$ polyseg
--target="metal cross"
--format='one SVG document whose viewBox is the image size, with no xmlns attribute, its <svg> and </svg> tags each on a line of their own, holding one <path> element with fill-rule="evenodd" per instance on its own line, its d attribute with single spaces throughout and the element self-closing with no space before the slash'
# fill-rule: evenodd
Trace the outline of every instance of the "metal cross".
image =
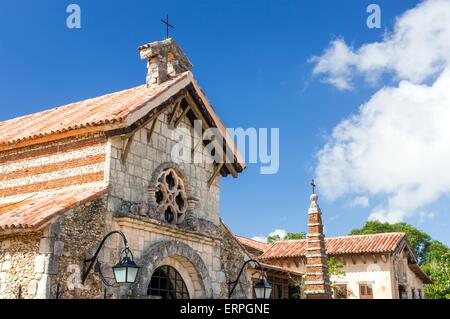
<svg viewBox="0 0 450 319">
<path fill-rule="evenodd" d="M 312 193 L 315 194 L 315 191 L 316 185 L 314 181 L 314 179 L 312 179 L 312 182 L 311 180 L 310 184 L 312 188 Z"/>
<path fill-rule="evenodd" d="M 170 27 L 174 29 L 175 27 L 169 23 L 169 18 L 167 14 L 166 16 L 166 20 L 162 20 L 161 18 L 161 22 L 166 25 L 166 35 L 165 39 L 168 39 L 169 37 L 169 27 Z"/>
</svg>

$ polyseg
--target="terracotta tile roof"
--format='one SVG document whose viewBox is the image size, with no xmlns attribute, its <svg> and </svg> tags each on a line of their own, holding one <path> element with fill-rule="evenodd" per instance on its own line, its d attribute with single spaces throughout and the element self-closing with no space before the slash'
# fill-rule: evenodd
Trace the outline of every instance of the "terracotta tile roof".
<svg viewBox="0 0 450 319">
<path fill-rule="evenodd" d="M 265 270 L 271 270 L 276 272 L 280 272 L 287 273 L 301 277 L 305 274 L 302 272 L 291 269 L 286 268 L 279 266 L 274 265 L 265 263 L 260 263 L 264 271 Z"/>
<path fill-rule="evenodd" d="M 123 121 L 132 113 L 137 111 L 150 101 L 156 98 L 176 84 L 189 76 L 191 72 L 185 72 L 174 78 L 165 82 L 154 88 L 148 88 L 144 85 L 66 105 L 5 121 L 0 123 L 0 145 L 12 144 L 18 142 L 73 130 L 110 124 L 115 124 L 120 128 Z"/>
<path fill-rule="evenodd" d="M 0 122 L 0 150 L 19 147 L 23 141 L 28 144 L 39 143 L 40 138 L 63 133 L 75 135 L 79 133 L 115 130 L 128 128 L 146 116 L 153 109 L 165 102 L 185 88 L 192 87 L 194 95 L 203 106 L 212 127 L 217 127 L 223 135 L 229 148 L 234 154 L 238 174 L 246 167 L 245 162 L 225 127 L 217 115 L 212 106 L 190 71 L 186 71 L 171 79 L 166 81 L 155 87 L 149 88 L 144 85 L 126 90 L 105 95 L 17 118 Z"/>
<path fill-rule="evenodd" d="M 264 252 L 270 248 L 270 246 L 269 244 L 260 242 L 255 240 L 240 236 L 235 236 L 242 245 L 247 246 L 254 249 Z"/>
<path fill-rule="evenodd" d="M 405 237 L 405 233 L 383 233 L 381 234 L 359 235 L 336 237 L 329 237 L 325 238 L 326 250 L 329 255 L 353 254 L 366 253 L 389 253 L 394 251 Z M 306 256 L 307 243 L 305 238 L 300 240 L 291 240 L 274 242 L 269 249 L 259 256 L 260 259 L 271 259 L 293 257 Z"/>
<path fill-rule="evenodd" d="M 0 230 L 19 229 L 38 228 L 43 226 L 54 217 L 65 212 L 77 203 L 84 203 L 95 199 L 102 195 L 106 192 L 106 187 L 94 188 L 85 189 L 75 188 L 57 191 L 41 192 L 30 195 L 20 198 L 0 201 Z"/>
</svg>

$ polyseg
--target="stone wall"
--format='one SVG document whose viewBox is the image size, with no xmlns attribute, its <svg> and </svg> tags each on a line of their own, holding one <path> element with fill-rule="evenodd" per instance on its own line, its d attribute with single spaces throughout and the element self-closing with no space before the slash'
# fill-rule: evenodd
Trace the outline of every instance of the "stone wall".
<svg viewBox="0 0 450 319">
<path fill-rule="evenodd" d="M 146 295 L 152 274 L 157 267 L 165 265 L 173 266 L 182 276 L 188 287 L 190 298 L 218 298 L 223 295 L 222 288 L 222 283 L 226 281 L 221 262 L 221 255 L 220 238 L 218 237 L 193 231 L 184 230 L 168 225 L 161 224 L 155 221 L 145 220 L 130 216 L 126 217 L 114 218 L 113 228 L 122 231 L 127 237 L 137 265 L 142 266 L 137 285 L 130 287 L 130 291 L 122 290 L 120 294 L 131 294 L 135 297 Z M 108 243 L 105 250 L 105 255 L 112 255 L 124 246 L 117 237 Z M 117 289 L 108 289 L 114 297 L 119 297 Z M 110 258 L 107 269 L 113 266 L 117 259 Z M 104 271 L 109 280 L 112 280 L 112 273 Z"/>
<path fill-rule="evenodd" d="M 241 268 L 244 263 L 248 258 L 243 249 L 225 225 L 221 224 L 220 228 L 221 232 L 221 240 L 220 244 L 221 254 L 220 256 L 221 260 L 221 267 L 227 280 L 221 283 L 221 298 L 228 298 L 228 290 L 229 288 L 227 283 L 236 280 L 236 279 Z M 247 275 L 247 271 L 244 271 L 236 288 L 231 298 L 251 298 L 251 283 Z"/>
<path fill-rule="evenodd" d="M 88 248 L 97 243 L 92 234 L 103 233 L 103 215 L 99 215 L 101 210 L 97 201 L 74 207 L 55 223 L 38 232 L 11 232 L 0 234 L 0 298 L 9 298 L 50 298 L 56 298 L 56 282 L 60 283 L 60 290 L 67 289 L 66 275 L 68 263 L 80 264 L 81 256 Z M 0 199 L 2 203 L 15 202 L 27 193 L 77 186 L 97 186 L 105 183 L 106 144 L 107 140 L 103 133 L 97 134 L 83 134 L 76 136 L 6 151 L 0 152 Z M 76 293 L 72 296 L 85 296 Z M 61 280 L 56 278 L 62 276 Z"/>
<path fill-rule="evenodd" d="M 120 161 L 127 141 L 119 137 L 106 138 L 102 135 L 85 135 L 0 154 L 0 187 L 10 195 L 87 183 L 109 183 L 109 193 L 89 203 L 76 205 L 55 220 L 40 233 L 16 235 L 1 241 L 0 252 L 0 297 L 16 298 L 21 287 L 20 296 L 26 298 L 103 298 L 105 290 L 98 273 L 92 271 L 85 284 L 81 283 L 84 259 L 92 256 L 104 235 L 113 230 L 122 230 L 127 237 L 137 263 L 143 267 L 138 284 L 129 288 L 107 288 L 106 297 L 119 298 L 131 294 L 137 297 L 146 295 L 149 282 L 154 270 L 161 265 L 170 265 L 178 270 L 187 284 L 191 298 L 227 298 L 228 289 L 227 282 L 236 276 L 244 260 L 243 252 L 232 236 L 221 224 L 219 216 L 220 176 L 216 177 L 210 187 L 207 182 L 213 174 L 214 166 L 205 149 L 198 154 L 203 160 L 198 163 L 184 163 L 171 153 L 182 132 L 185 144 L 184 152 L 192 152 L 186 145 L 192 142 L 188 133 L 192 128 L 186 117 L 177 126 L 185 130 L 173 130 L 167 124 L 171 108 L 159 116 L 151 140 L 146 140 L 152 123 L 136 132 L 125 162 Z M 166 167 L 176 167 L 186 184 L 189 214 L 181 224 L 172 225 L 148 213 L 149 189 L 155 181 L 155 176 Z M 117 263 L 123 243 L 119 236 L 114 236 L 107 240 L 99 258 L 106 280 L 113 282 L 111 267 Z M 247 285 L 245 275 L 234 297 L 246 296 Z"/>
<path fill-rule="evenodd" d="M 408 264 L 408 253 L 406 248 L 402 249 L 404 250 L 395 254 L 391 259 L 390 265 L 391 269 L 392 294 L 395 299 L 400 299 L 399 284 L 403 285 L 405 292 L 402 298 L 411 299 L 419 299 L 419 291 L 422 298 L 424 298 L 424 284 L 422 280 L 412 271 Z M 414 295 L 412 294 L 414 289 Z"/>
<path fill-rule="evenodd" d="M 92 257 L 94 253 L 107 231 L 106 226 L 106 195 L 102 197 L 85 204 L 74 207 L 59 218 L 57 222 L 50 227 L 46 238 L 48 257 L 53 263 L 54 268 L 49 270 L 50 280 L 48 294 L 47 298 L 100 298 L 104 295 L 99 275 L 92 270 L 85 283 L 81 284 L 81 277 L 83 270 L 83 259 Z"/>
<path fill-rule="evenodd" d="M 39 290 L 41 293 L 45 288 L 45 281 L 41 282 L 45 266 L 42 259 L 39 256 L 41 233 L 27 233 L 22 235 L 10 236 L 5 236 L 0 238 L 0 299 L 35 298 Z"/>
<path fill-rule="evenodd" d="M 345 276 L 331 276 L 332 282 L 336 284 L 343 284 L 347 285 L 347 299 L 360 299 L 360 284 L 366 284 L 372 287 L 373 295 L 374 299 L 390 299 L 394 298 L 391 288 L 390 256 L 386 254 L 383 258 L 378 253 L 373 255 L 359 255 L 347 256 L 339 258 L 337 262 L 344 263 Z"/>
<path fill-rule="evenodd" d="M 136 262 L 141 268 L 137 285 L 120 289 L 106 287 L 107 298 L 122 298 L 128 294 L 135 298 L 145 296 L 154 270 L 159 266 L 166 265 L 174 267 L 182 276 L 188 288 L 190 298 L 228 298 L 228 282 L 235 279 L 246 258 L 242 249 L 223 225 L 215 231 L 217 236 L 193 231 L 181 230 L 175 227 L 133 217 L 112 218 L 112 212 L 105 212 L 106 195 L 87 204 L 74 207 L 49 226 L 41 233 L 29 234 L 2 239 L 0 254 L 0 298 L 18 298 L 20 285 L 22 298 L 70 299 L 75 298 L 103 298 L 105 289 L 98 274 L 92 270 L 85 284 L 80 283 L 83 270 L 82 261 L 87 257 L 91 257 L 105 234 L 112 230 L 121 230 L 127 237 Z M 111 267 L 117 263 L 123 243 L 119 236 L 112 236 L 106 243 L 99 256 L 102 270 L 107 281 L 114 283 Z M 232 298 L 244 298 L 251 295 L 251 289 L 245 271 Z"/>
<path fill-rule="evenodd" d="M 205 149 L 199 156 L 201 163 L 175 163 L 173 158 L 171 154 L 174 146 L 179 139 L 178 133 L 183 133 L 180 129 L 184 129 L 183 139 L 187 144 L 191 141 L 187 133 L 192 129 L 189 120 L 185 117 L 175 130 L 167 125 L 168 119 L 172 109 L 170 109 L 159 116 L 151 140 L 147 142 L 147 135 L 153 123 L 150 123 L 144 128 L 138 130 L 134 136 L 132 144 L 125 163 L 122 163 L 121 158 L 127 142 L 120 137 L 110 138 L 110 171 L 109 180 L 111 187 L 110 204 L 117 210 L 122 204 L 122 200 L 138 203 L 145 203 L 149 201 L 148 191 L 152 178 L 163 164 L 176 164 L 187 182 L 189 191 L 188 196 L 199 199 L 196 211 L 197 218 L 206 219 L 219 226 L 219 216 L 220 176 L 217 177 L 210 188 L 207 183 L 213 172 L 213 165 Z M 184 151 L 191 155 L 191 149 L 185 148 Z"/>
<path fill-rule="evenodd" d="M 97 274 L 92 271 L 85 284 L 81 284 L 81 276 L 83 269 L 83 260 L 87 257 L 91 257 L 105 234 L 105 207 L 106 199 L 103 197 L 84 204 L 75 206 L 39 233 L 33 233 L 17 234 L 6 237 L 0 238 L 0 298 L 36 298 L 40 299 L 71 298 L 99 298 L 103 296 L 102 284 Z"/>
</svg>

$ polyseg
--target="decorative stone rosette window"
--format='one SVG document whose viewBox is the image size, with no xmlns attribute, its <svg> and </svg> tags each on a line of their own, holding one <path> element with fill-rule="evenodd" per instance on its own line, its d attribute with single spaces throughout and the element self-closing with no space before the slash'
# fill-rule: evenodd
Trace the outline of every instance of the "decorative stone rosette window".
<svg viewBox="0 0 450 319">
<path fill-rule="evenodd" d="M 165 220 L 171 224 L 180 224 L 184 220 L 188 206 L 188 201 L 185 183 L 174 168 L 168 168 L 163 170 L 162 170 L 158 176 L 155 187 L 151 195 L 153 195 L 152 201 L 155 205 L 158 212 L 163 214 Z"/>
</svg>

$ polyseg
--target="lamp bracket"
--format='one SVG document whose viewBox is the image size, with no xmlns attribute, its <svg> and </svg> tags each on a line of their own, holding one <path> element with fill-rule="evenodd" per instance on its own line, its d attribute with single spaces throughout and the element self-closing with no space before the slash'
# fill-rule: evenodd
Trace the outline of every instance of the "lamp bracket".
<svg viewBox="0 0 450 319">
<path fill-rule="evenodd" d="M 122 237 L 125 247 L 125 249 L 128 249 L 128 243 L 126 238 L 124 234 L 120 231 L 112 231 L 105 236 L 100 243 L 93 257 L 83 260 L 83 265 L 82 284 L 84 284 L 88 276 L 94 265 L 95 261 L 96 261 L 101 250 L 107 239 L 114 234 L 118 234 Z"/>
<path fill-rule="evenodd" d="M 252 259 L 249 259 L 243 264 L 237 277 L 236 280 L 229 282 L 228 281 L 229 291 L 228 298 L 230 299 L 237 285 L 245 267 L 245 266 L 251 262 L 253 262 L 256 264 L 256 268 L 260 269 L 262 273 L 262 267 L 260 263 L 256 260 Z"/>
</svg>

